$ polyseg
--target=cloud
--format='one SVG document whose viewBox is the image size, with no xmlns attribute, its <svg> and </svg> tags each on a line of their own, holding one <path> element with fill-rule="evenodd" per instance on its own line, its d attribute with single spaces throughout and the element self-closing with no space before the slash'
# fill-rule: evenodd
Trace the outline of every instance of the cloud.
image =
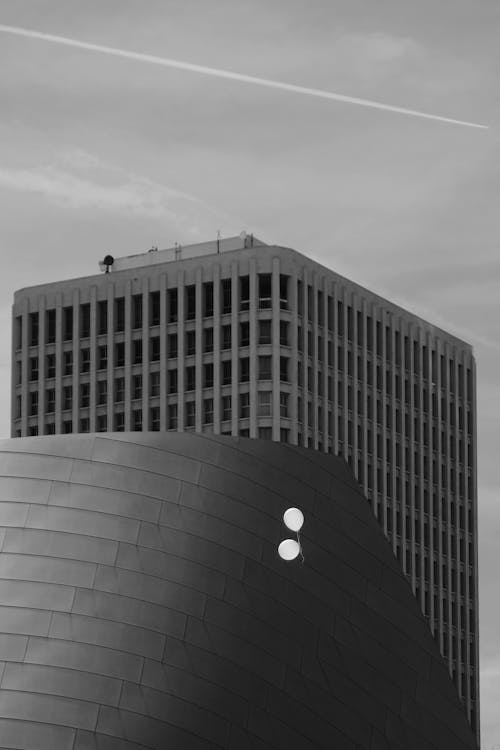
<svg viewBox="0 0 500 750">
<path fill-rule="evenodd" d="M 38 194 L 57 205 L 77 210 L 92 209 L 109 213 L 130 214 L 147 219 L 168 221 L 180 226 L 190 237 L 198 237 L 200 232 L 198 225 L 200 217 L 209 217 L 215 225 L 222 220 L 232 225 L 232 218 L 197 197 L 131 172 L 102 160 L 97 156 L 80 149 L 69 149 L 57 154 L 53 163 L 24 168 L 18 168 L 0 165 L 0 188 Z"/>
</svg>

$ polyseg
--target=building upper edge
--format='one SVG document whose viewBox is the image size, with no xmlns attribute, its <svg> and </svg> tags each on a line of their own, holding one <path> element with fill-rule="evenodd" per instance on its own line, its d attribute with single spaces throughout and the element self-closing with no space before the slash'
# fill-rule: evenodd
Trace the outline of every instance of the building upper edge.
<svg viewBox="0 0 500 750">
<path fill-rule="evenodd" d="M 285 252 L 291 254 L 296 265 L 306 263 L 311 269 L 328 276 L 336 283 L 346 286 L 349 290 L 358 294 L 368 302 L 383 308 L 385 312 L 405 318 L 408 322 L 422 327 L 433 335 L 449 340 L 466 349 L 473 355 L 473 345 L 456 334 L 446 330 L 415 313 L 327 267 L 297 250 L 283 245 L 267 244 L 251 235 L 246 236 L 252 238 L 252 244 L 243 245 L 245 238 L 237 237 L 220 240 L 221 244 L 237 240 L 243 244 L 239 247 L 232 247 L 227 244 L 217 253 L 216 241 L 182 247 L 183 251 L 196 247 L 213 248 L 212 252 L 204 252 L 141 265 L 119 266 L 109 274 L 99 273 L 87 276 L 61 280 L 20 288 L 14 292 L 14 306 L 19 305 L 25 296 L 55 292 L 60 290 L 61 286 L 68 288 L 83 287 L 98 283 L 102 284 L 109 280 L 122 279 L 134 272 L 157 270 L 158 274 L 167 268 L 182 265 L 192 266 L 201 260 L 221 258 L 230 258 L 241 253 L 251 254 L 264 250 L 270 255 L 274 252 Z M 158 251 L 126 256 L 119 260 L 137 259 L 172 251 L 176 247 L 163 251 Z"/>
</svg>

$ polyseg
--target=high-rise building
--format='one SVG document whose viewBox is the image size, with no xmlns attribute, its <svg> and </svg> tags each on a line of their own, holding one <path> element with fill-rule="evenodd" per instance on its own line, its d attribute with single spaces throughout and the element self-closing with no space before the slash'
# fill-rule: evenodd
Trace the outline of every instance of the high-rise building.
<svg viewBox="0 0 500 750">
<path fill-rule="evenodd" d="M 12 436 L 109 431 L 194 431 L 274 440 L 343 456 L 362 487 L 417 598 L 448 667 L 473 728 L 479 732 L 475 363 L 470 345 L 289 248 L 267 245 L 251 235 L 107 260 L 107 273 L 27 288 L 16 292 L 13 313 Z"/>
</svg>

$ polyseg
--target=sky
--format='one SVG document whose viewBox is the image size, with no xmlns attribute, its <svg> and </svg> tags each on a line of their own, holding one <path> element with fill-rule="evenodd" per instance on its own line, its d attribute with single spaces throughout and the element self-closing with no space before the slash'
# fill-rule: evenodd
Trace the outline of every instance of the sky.
<svg viewBox="0 0 500 750">
<path fill-rule="evenodd" d="M 43 0 L 0 0 L 0 24 L 321 90 L 489 126 L 479 129 L 286 91 L 0 32 L 0 337 L 0 436 L 9 436 L 11 303 L 15 288 L 98 272 L 97 262 L 108 252 L 116 256 L 215 238 L 247 230 L 267 242 L 290 246 L 442 327 L 473 344 L 478 368 L 478 423 L 481 692 L 482 749 L 500 745 L 500 610 L 496 569 L 500 563 L 500 482 L 497 471 L 500 407 L 499 254 L 500 132 L 500 4 L 493 0 L 308 0 Z"/>
</svg>

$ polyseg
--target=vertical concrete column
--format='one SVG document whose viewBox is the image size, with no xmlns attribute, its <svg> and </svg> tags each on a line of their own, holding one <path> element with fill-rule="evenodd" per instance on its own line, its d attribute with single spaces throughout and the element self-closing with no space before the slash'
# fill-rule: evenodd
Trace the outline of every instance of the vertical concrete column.
<svg viewBox="0 0 500 750">
<path fill-rule="evenodd" d="M 472 423 L 472 476 L 473 480 L 472 487 L 473 495 L 470 499 L 472 500 L 473 542 L 473 557 L 469 562 L 473 565 L 474 583 L 474 589 L 477 597 L 478 585 L 478 553 L 477 536 L 478 532 L 477 485 L 477 423 L 476 392 L 477 376 L 475 358 L 471 356 L 470 364 L 472 384 L 472 396 L 471 411 Z M 472 616 L 474 627 L 475 639 L 471 649 L 474 653 L 475 675 L 474 682 L 474 696 L 475 704 L 474 708 L 476 727 L 476 735 L 479 743 L 480 725 L 480 704 L 479 681 L 479 611 L 476 605 L 474 609 Z M 471 703 L 470 710 L 473 708 Z M 470 605 L 467 601 L 467 607 Z"/>
<path fill-rule="evenodd" d="M 235 406 L 239 409 L 238 396 L 240 390 L 239 379 L 240 381 L 239 364 L 238 331 L 238 312 L 237 308 L 238 290 L 238 261 L 231 261 L 231 344 L 232 374 L 232 403 L 233 407 L 232 412 L 232 434 L 238 434 L 236 419 L 236 433 L 235 430 Z"/>
<path fill-rule="evenodd" d="M 424 555 L 423 554 L 423 517 L 425 476 L 424 467 L 424 454 L 427 450 L 427 456 L 429 461 L 429 448 L 421 448 L 424 444 L 424 412 L 422 406 L 424 403 L 424 381 L 423 377 L 424 361 L 424 353 L 423 348 L 425 341 L 425 336 L 423 331 L 419 329 L 418 334 L 419 365 L 418 380 L 419 404 L 421 405 L 419 409 L 419 428 L 420 440 L 419 463 L 419 490 L 418 495 L 415 499 L 415 505 L 418 510 L 418 523 L 420 536 L 419 555 L 419 565 L 416 571 L 416 582 L 419 586 L 419 603 L 422 610 L 424 609 L 423 604 L 424 599 L 423 576 Z M 432 467 L 432 458 L 430 455 L 429 470 L 430 475 Z"/>
<path fill-rule="evenodd" d="M 78 396 L 80 372 L 80 292 L 77 287 L 73 291 L 72 305 L 73 303 L 73 321 L 72 344 L 72 357 L 73 361 L 72 368 L 72 429 L 73 433 L 79 432 L 79 419 Z"/>
<path fill-rule="evenodd" d="M 352 353 L 352 377 L 351 384 L 353 396 L 352 417 L 352 443 L 353 459 L 352 466 L 355 477 L 359 480 L 358 459 L 358 427 L 359 413 L 358 408 L 357 385 L 358 372 L 357 359 L 357 315 L 358 303 L 355 291 L 350 294 L 350 303 L 352 311 L 352 327 L 353 329 L 351 347 Z"/>
<path fill-rule="evenodd" d="M 409 427 L 412 417 L 410 409 L 406 404 L 405 391 L 406 370 L 405 365 L 405 336 L 409 338 L 406 326 L 400 318 L 399 321 L 400 343 L 399 353 L 400 367 L 401 399 L 401 499 L 401 564 L 404 572 L 406 572 L 406 529 L 407 503 L 409 503 L 410 474 L 409 467 L 406 458 L 407 448 L 409 453 L 410 440 L 409 431 L 407 428 L 407 421 Z M 407 481 L 407 471 L 408 473 L 408 484 Z M 408 411 L 408 421 L 406 417 Z"/>
<path fill-rule="evenodd" d="M 442 639 L 443 616 L 442 605 L 443 579 L 441 561 L 443 552 L 441 535 L 443 527 L 442 500 L 445 494 L 445 489 L 443 485 L 443 473 L 442 464 L 446 465 L 448 452 L 443 440 L 442 429 L 442 422 L 443 418 L 441 401 L 443 385 L 441 367 L 441 357 L 444 356 L 442 342 L 438 339 L 436 343 L 436 369 L 435 388 L 437 399 L 437 455 L 438 467 L 437 490 L 437 520 L 432 522 L 432 531 L 431 538 L 433 561 L 435 555 L 437 562 L 437 578 L 432 571 L 432 579 L 437 595 L 437 609 L 433 606 L 433 618 L 437 620 L 437 627 L 440 643 Z M 434 541 L 434 523 L 436 523 L 436 545 Z M 435 629 L 433 621 L 432 626 L 433 634 Z"/>
<path fill-rule="evenodd" d="M 250 369 L 250 381 L 249 385 L 250 399 L 250 437 L 257 438 L 257 393 L 258 375 L 257 371 L 258 361 L 257 331 L 258 321 L 257 303 L 258 289 L 258 280 L 256 264 L 256 258 L 252 257 L 249 264 L 249 292 L 250 296 L 249 313 L 249 347 Z"/>
<path fill-rule="evenodd" d="M 294 265 L 289 276 L 289 286 L 288 291 L 290 303 L 291 317 L 291 336 L 290 340 L 291 348 L 290 368 L 291 384 L 291 402 L 289 405 L 289 413 L 291 421 L 291 438 L 290 442 L 294 445 L 298 445 L 298 421 L 299 417 L 297 403 L 299 394 L 299 390 L 297 378 L 298 364 L 298 319 L 297 288 L 298 272 Z"/>
<path fill-rule="evenodd" d="M 177 333 L 178 341 L 178 356 L 177 360 L 178 364 L 178 432 L 184 431 L 185 419 L 185 357 L 184 353 L 185 349 L 185 299 L 184 276 L 184 271 L 179 269 L 177 273 L 178 313 Z"/>
<path fill-rule="evenodd" d="M 401 477 L 401 468 L 397 469 L 397 444 L 396 435 L 397 431 L 396 418 L 396 405 L 399 395 L 396 391 L 396 363 L 395 340 L 395 322 L 394 317 L 391 313 L 388 317 L 389 326 L 390 330 L 389 334 L 390 348 L 390 370 L 389 374 L 390 382 L 390 397 L 388 401 L 390 405 L 390 426 L 389 426 L 391 438 L 391 460 L 389 466 L 390 473 L 391 499 L 389 510 L 391 517 L 391 540 L 393 552 L 397 556 L 397 542 L 396 533 L 397 507 L 400 502 L 397 491 L 397 477 L 398 471 Z M 404 447 L 400 444 L 400 451 Z"/>
<path fill-rule="evenodd" d="M 343 408 L 342 412 L 343 432 L 343 459 L 348 462 L 348 426 L 349 420 L 348 389 L 348 341 L 347 318 L 348 295 L 345 287 L 343 285 L 340 290 L 340 296 L 342 303 L 342 322 L 343 336 L 342 343 L 343 359 L 342 382 L 342 398 Z"/>
<path fill-rule="evenodd" d="M 435 431 L 439 432 L 439 424 L 433 409 L 433 394 L 435 390 L 435 384 L 433 380 L 432 361 L 433 337 L 428 331 L 426 335 L 427 359 L 426 367 L 428 375 L 427 384 L 427 409 L 429 426 L 428 435 L 429 469 L 428 498 L 428 517 L 427 522 L 429 530 L 429 544 L 427 552 L 429 561 L 429 578 L 425 574 L 425 536 L 424 530 L 425 514 L 425 508 L 422 508 L 422 534 L 421 539 L 422 575 L 423 589 L 427 580 L 428 592 L 428 603 L 424 596 L 425 610 L 425 615 L 431 618 L 432 625 L 433 599 L 433 590 L 432 586 L 433 578 L 432 539 L 434 479 L 434 465 L 439 463 L 439 456 L 436 451 L 436 447 L 433 436 L 433 428 L 435 419 L 437 426 Z"/>
<path fill-rule="evenodd" d="M 332 371 L 333 403 L 333 452 L 336 456 L 339 451 L 339 435 L 338 431 L 339 419 L 341 412 L 339 408 L 338 390 L 339 386 L 338 355 L 339 340 L 338 329 L 338 302 L 340 293 L 337 282 L 333 281 L 331 290 L 332 298 L 332 313 L 333 317 L 332 340 Z"/>
<path fill-rule="evenodd" d="M 444 380 L 444 396 L 447 407 L 447 418 L 445 422 L 445 439 L 448 458 L 445 465 L 446 479 L 445 505 L 446 513 L 446 519 L 443 523 L 442 530 L 446 543 L 446 553 L 442 553 L 445 564 L 445 577 L 443 584 L 446 589 L 445 600 L 446 598 L 446 606 L 442 616 L 446 618 L 446 628 L 443 622 L 443 629 L 441 647 L 442 652 L 447 648 L 447 657 L 448 667 L 450 666 L 451 654 L 451 567 L 450 563 L 451 557 L 450 515 L 451 511 L 451 469 L 449 457 L 450 453 L 450 445 L 452 438 L 450 419 L 451 411 L 454 407 L 450 399 L 450 362 L 452 355 L 450 350 L 450 346 L 446 341 L 445 345 Z M 442 536 L 440 542 L 442 545 Z"/>
<path fill-rule="evenodd" d="M 311 279 L 313 306 L 312 335 L 313 350 L 312 351 L 312 368 L 313 380 L 312 403 L 312 446 L 317 450 L 318 444 L 319 425 L 318 414 L 319 399 L 318 392 L 318 375 L 319 371 L 318 354 L 318 281 L 316 271 L 312 272 Z"/>
<path fill-rule="evenodd" d="M 38 299 L 39 323 L 38 369 L 39 376 L 38 383 L 38 434 L 43 435 L 44 418 L 45 408 L 45 371 L 46 349 L 46 295 L 41 294 Z"/>
<path fill-rule="evenodd" d="M 195 328 L 195 373 L 196 377 L 195 396 L 196 404 L 195 431 L 199 433 L 203 431 L 203 385 L 202 342 L 202 327 L 203 323 L 202 314 L 202 268 L 198 267 L 195 273 L 195 303 L 196 307 Z"/>
<path fill-rule="evenodd" d="M 106 339 L 107 345 L 107 431 L 114 431 L 114 330 L 115 312 L 114 308 L 115 290 L 115 282 L 109 281 L 107 287 L 107 335 Z"/>
<path fill-rule="evenodd" d="M 452 604 L 455 614 L 456 631 L 452 636 L 456 647 L 454 669 L 454 681 L 460 693 L 460 655 L 458 646 L 461 623 L 460 598 L 460 578 L 459 571 L 460 549 L 459 502 L 459 474 L 457 458 L 459 454 L 459 434 L 460 430 L 459 421 L 459 380 L 458 361 L 459 353 L 453 345 L 453 385 L 455 420 L 455 425 L 453 434 L 454 448 L 454 479 L 451 490 L 451 500 L 454 510 L 455 519 L 453 525 L 454 534 L 449 556 L 449 564 L 454 579 L 455 591 L 454 600 Z"/>
<path fill-rule="evenodd" d="M 160 431 L 164 432 L 167 428 L 167 417 L 166 413 L 167 409 L 166 405 L 167 401 L 166 395 L 167 381 L 167 361 L 166 354 L 167 332 L 167 311 L 166 307 L 167 291 L 167 274 L 163 272 L 160 275 Z"/>
<path fill-rule="evenodd" d="M 415 507 L 417 500 L 415 486 L 418 477 L 420 482 L 420 467 L 418 461 L 415 460 L 416 442 L 417 435 L 415 429 L 415 423 L 417 419 L 417 413 L 415 407 L 415 389 L 417 382 L 415 371 L 414 344 L 418 340 L 418 336 L 410 323 L 408 332 L 409 342 L 409 373 L 410 403 L 410 504 L 410 564 L 411 582 L 412 590 L 415 591 L 415 544 L 413 530 L 415 522 Z"/>
<path fill-rule="evenodd" d="M 328 362 L 328 285 L 326 277 L 323 277 L 322 282 L 323 305 L 322 316 L 323 321 L 322 340 L 323 345 L 322 358 L 323 363 L 322 376 L 322 388 L 323 394 L 322 398 L 323 414 L 322 424 L 318 428 L 322 432 L 323 452 L 328 452 L 329 437 L 328 422 L 328 373 L 329 369 Z"/>
<path fill-rule="evenodd" d="M 272 331 L 271 335 L 272 347 L 272 436 L 273 441 L 280 441 L 280 392 L 281 388 L 280 371 L 280 357 L 281 353 L 280 340 L 280 264 L 279 257 L 273 257 L 272 262 L 271 280 L 272 284 L 271 290 L 272 300 L 272 321 L 271 325 Z"/>
<path fill-rule="evenodd" d="M 55 411 L 54 418 L 55 434 L 61 433 L 62 398 L 62 339 L 63 335 L 62 324 L 62 319 L 63 297 L 61 293 L 56 294 L 56 341 L 55 352 L 56 358 L 55 397 Z"/>
<path fill-rule="evenodd" d="M 97 287 L 94 285 L 90 287 L 90 374 L 89 381 L 90 385 L 89 418 L 90 432 L 96 432 L 96 397 L 97 345 Z"/>
<path fill-rule="evenodd" d="M 369 422 L 368 407 L 368 393 L 367 372 L 368 368 L 367 355 L 367 304 L 364 297 L 359 301 L 361 314 L 361 339 L 362 343 L 361 348 L 361 372 L 358 372 L 358 377 L 361 382 L 361 397 L 362 401 L 361 408 L 362 413 L 361 420 L 362 445 L 363 485 L 364 493 L 367 497 L 369 484 L 368 479 L 368 455 L 372 447 L 368 441 L 368 426 Z"/>
<path fill-rule="evenodd" d="M 214 373 L 214 430 L 215 434 L 220 434 L 222 417 L 221 408 L 221 391 L 222 387 L 221 370 L 221 347 L 220 338 L 221 334 L 220 299 L 220 288 L 221 284 L 220 277 L 220 264 L 216 263 L 213 267 L 213 299 L 214 303 L 213 314 L 213 351 Z M 232 415 L 236 407 L 235 404 L 232 404 Z"/>
<path fill-rule="evenodd" d="M 143 303 L 142 332 L 142 396 L 143 412 L 142 417 L 143 431 L 151 429 L 149 414 L 150 410 L 149 393 L 150 395 L 149 370 L 149 351 L 150 329 L 150 302 L 149 298 L 150 286 L 150 280 L 147 276 L 142 279 L 142 299 Z"/>
<path fill-rule="evenodd" d="M 132 327 L 132 281 L 129 279 L 125 282 L 124 291 L 125 322 L 124 339 L 124 350 L 125 354 L 124 375 L 125 390 L 124 401 L 124 431 L 131 431 L 131 349 Z"/>
<path fill-rule="evenodd" d="M 21 436 L 26 436 L 28 431 L 29 383 L 28 377 L 29 341 L 29 315 L 30 311 L 29 300 L 25 299 L 23 303 L 21 315 L 22 315 L 22 337 L 21 382 Z"/>
<path fill-rule="evenodd" d="M 302 318 L 303 338 L 303 352 L 302 371 L 303 393 L 303 398 L 302 431 L 303 439 L 302 446 L 309 446 L 308 431 L 310 426 L 309 421 L 309 399 L 308 376 L 308 363 L 309 359 L 308 348 L 309 315 L 308 314 L 308 275 L 307 268 L 303 266 L 302 273 L 302 304 L 303 314 Z"/>
</svg>

